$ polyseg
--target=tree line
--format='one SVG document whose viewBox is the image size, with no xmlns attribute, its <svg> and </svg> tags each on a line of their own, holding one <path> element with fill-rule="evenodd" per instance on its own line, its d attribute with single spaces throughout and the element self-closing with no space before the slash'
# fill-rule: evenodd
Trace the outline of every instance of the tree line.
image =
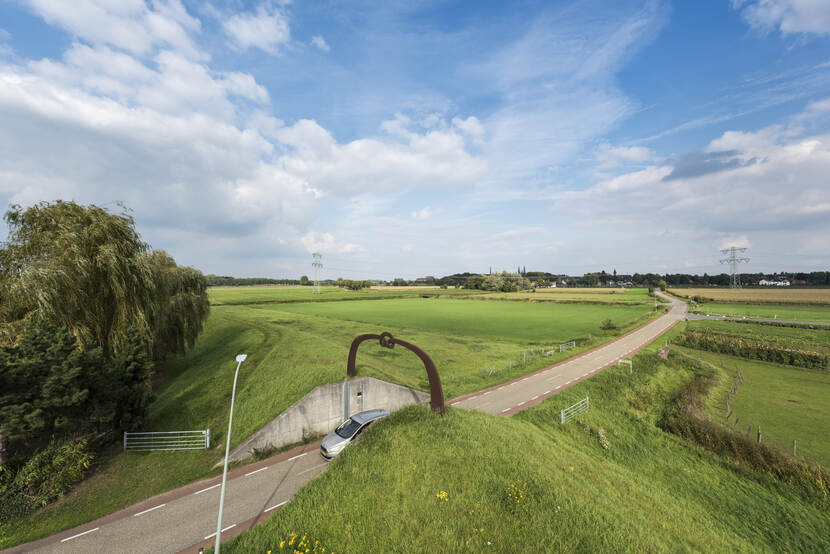
<svg viewBox="0 0 830 554">
<path fill-rule="evenodd" d="M 12 205 L 4 217 L 9 229 L 8 241 L 0 244 L 0 464 L 0 504 L 11 495 L 35 498 L 54 497 L 54 491 L 34 492 L 30 488 L 44 484 L 27 477 L 21 485 L 19 475 L 29 475 L 28 464 L 66 450 L 66 443 L 79 443 L 107 432 L 135 429 L 143 421 L 152 396 L 151 380 L 156 362 L 193 346 L 209 313 L 206 278 L 196 269 L 178 266 L 165 251 L 154 250 L 141 239 L 127 210 L 115 214 L 97 206 L 58 201 L 25 208 Z M 67 449 L 78 454 L 77 463 L 88 455 L 74 447 Z"/>
</svg>

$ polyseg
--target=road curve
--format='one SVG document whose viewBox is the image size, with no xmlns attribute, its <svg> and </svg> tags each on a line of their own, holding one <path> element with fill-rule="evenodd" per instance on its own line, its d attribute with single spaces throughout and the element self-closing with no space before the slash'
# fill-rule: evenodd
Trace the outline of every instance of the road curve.
<svg viewBox="0 0 830 554">
<path fill-rule="evenodd" d="M 134 553 L 197 552 L 199 546 L 212 546 L 215 538 L 220 476 L 195 482 L 159 495 L 94 521 L 37 541 L 1 551 L 5 554 L 25 552 L 68 553 L 129 552 Z M 455 399 L 450 405 L 501 415 L 510 415 L 539 404 L 545 399 L 634 353 L 654 340 L 685 316 L 688 307 L 684 302 L 662 295 L 672 303 L 668 313 L 610 342 L 570 359 L 507 383 Z M 293 497 L 304 484 L 324 471 L 327 465 L 318 454 L 318 441 L 283 453 L 263 461 L 237 468 L 229 473 L 223 522 L 223 542 L 265 520 Z"/>
<path fill-rule="evenodd" d="M 675 324 L 683 319 L 689 308 L 685 302 L 657 293 L 663 298 L 672 303 L 667 313 L 652 321 L 612 341 L 580 355 L 501 385 L 454 399 L 450 402 L 451 406 L 477 410 L 492 414 L 509 416 L 537 405 L 546 399 L 610 366 L 642 349 Z"/>
</svg>

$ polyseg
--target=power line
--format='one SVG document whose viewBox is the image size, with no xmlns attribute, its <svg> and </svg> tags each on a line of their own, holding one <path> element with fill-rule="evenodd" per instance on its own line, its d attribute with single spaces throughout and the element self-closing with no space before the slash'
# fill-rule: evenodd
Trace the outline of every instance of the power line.
<svg viewBox="0 0 830 554">
<path fill-rule="evenodd" d="M 746 252 L 747 248 L 743 247 L 739 248 L 734 246 L 727 249 L 720 250 L 722 254 L 727 254 L 728 257 L 720 260 L 721 265 L 722 264 L 728 263 L 730 267 L 731 277 L 731 288 L 740 288 L 740 284 L 737 272 L 737 267 L 739 263 L 748 263 L 751 258 L 738 257 L 738 253 Z"/>
</svg>

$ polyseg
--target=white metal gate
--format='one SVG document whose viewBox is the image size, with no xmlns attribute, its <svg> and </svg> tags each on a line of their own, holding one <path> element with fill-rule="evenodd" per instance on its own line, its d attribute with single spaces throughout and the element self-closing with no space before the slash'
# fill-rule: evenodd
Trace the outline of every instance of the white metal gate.
<svg viewBox="0 0 830 554">
<path fill-rule="evenodd" d="M 200 430 L 177 431 L 163 432 L 124 432 L 124 451 L 128 451 L 183 450 L 206 449 L 210 447 L 210 430 Z"/>
</svg>

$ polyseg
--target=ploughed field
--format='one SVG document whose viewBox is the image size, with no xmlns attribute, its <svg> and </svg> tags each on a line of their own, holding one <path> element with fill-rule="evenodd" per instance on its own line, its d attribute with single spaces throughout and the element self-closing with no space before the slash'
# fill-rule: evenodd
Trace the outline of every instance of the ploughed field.
<svg viewBox="0 0 830 554">
<path fill-rule="evenodd" d="M 830 288 L 824 289 L 812 289 L 785 287 L 776 288 L 744 288 L 740 289 L 722 288 L 671 288 L 669 292 L 682 297 L 689 298 L 696 296 L 703 298 L 704 302 L 709 301 L 732 303 L 775 303 L 784 304 L 788 303 L 830 305 Z"/>
<path fill-rule="evenodd" d="M 830 322 L 830 306 L 816 305 L 773 304 L 712 303 L 708 302 L 700 305 L 699 314 L 734 317 L 760 318 L 810 322 L 817 321 Z"/>
<path fill-rule="evenodd" d="M 434 360 L 440 373 L 447 399 L 498 384 L 562 360 L 605 342 L 654 316 L 651 304 L 608 306 L 421 297 L 422 290 L 402 291 L 406 298 L 383 299 L 381 292 L 324 289 L 322 301 L 297 303 L 312 296 L 310 287 L 230 287 L 209 290 L 214 304 L 204 332 L 188 355 L 159 364 L 155 396 L 142 432 L 210 428 L 212 445 L 224 445 L 236 354 L 249 354 L 239 373 L 231 447 L 237 445 L 316 386 L 344 379 L 349 345 L 357 334 L 387 332 L 421 346 Z M 212 468 L 222 453 L 218 450 L 178 452 L 124 453 L 116 443 L 97 457 L 92 475 L 60 501 L 10 528 L 0 528 L 0 548 L 33 540 L 91 520 L 158 493 L 217 472 Z M 426 374 L 418 358 L 403 348 L 386 349 L 369 342 L 363 344 L 357 359 L 358 373 L 428 391 Z M 559 354 L 559 342 L 576 339 L 576 348 Z M 603 332 L 600 325 L 608 318 L 620 328 Z M 546 358 L 543 353 L 556 348 L 556 353 Z"/>
</svg>

